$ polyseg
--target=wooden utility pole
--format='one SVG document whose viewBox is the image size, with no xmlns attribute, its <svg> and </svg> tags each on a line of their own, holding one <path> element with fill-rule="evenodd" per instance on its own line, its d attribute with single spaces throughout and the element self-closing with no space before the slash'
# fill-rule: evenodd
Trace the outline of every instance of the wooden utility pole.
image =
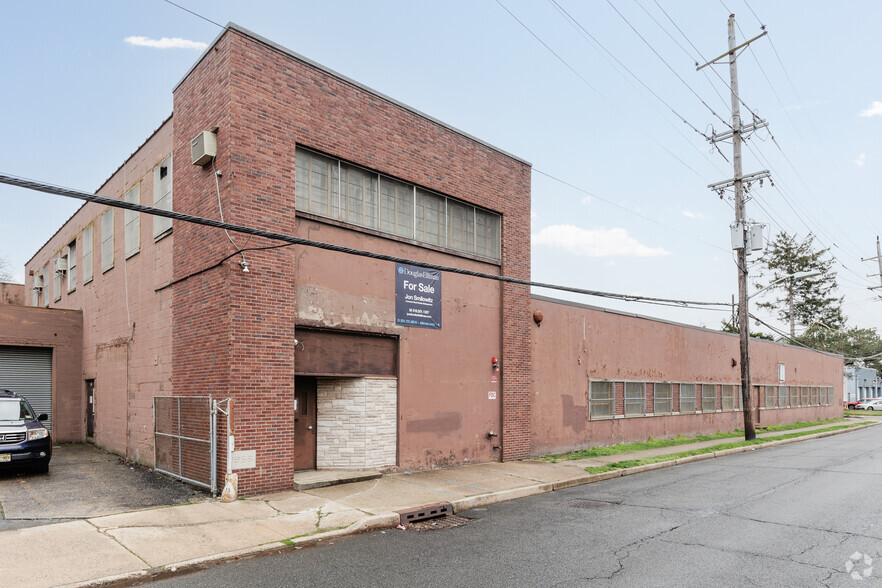
<svg viewBox="0 0 882 588">
<path fill-rule="evenodd" d="M 728 20 L 728 52 L 697 68 L 698 70 L 728 56 L 729 60 L 732 113 L 731 131 L 719 135 L 713 134 L 712 141 L 727 139 L 731 137 L 733 146 L 733 179 L 708 186 L 720 192 L 721 196 L 724 189 L 730 186 L 734 188 L 735 214 L 735 222 L 733 233 L 733 248 L 737 249 L 738 283 L 738 325 L 740 340 L 740 355 L 741 387 L 745 440 L 752 440 L 756 438 L 753 414 L 751 407 L 751 391 L 749 346 L 748 273 L 747 261 L 748 249 L 748 232 L 750 228 L 745 216 L 744 199 L 744 180 L 762 179 L 769 176 L 768 170 L 744 177 L 742 167 L 742 134 L 766 125 L 765 121 L 756 121 L 746 127 L 741 122 L 736 61 L 737 51 L 766 34 L 766 32 L 736 46 L 735 33 L 735 19 L 733 13 Z"/>
</svg>

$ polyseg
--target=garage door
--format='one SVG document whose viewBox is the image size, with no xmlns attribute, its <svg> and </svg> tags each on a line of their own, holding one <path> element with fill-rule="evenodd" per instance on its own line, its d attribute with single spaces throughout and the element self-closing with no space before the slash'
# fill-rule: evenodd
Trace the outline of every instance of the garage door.
<svg viewBox="0 0 882 588">
<path fill-rule="evenodd" d="M 52 348 L 0 346 L 0 388 L 8 389 L 25 397 L 39 416 L 42 412 L 50 416 L 50 420 L 45 423 L 51 430 L 52 404 Z"/>
</svg>

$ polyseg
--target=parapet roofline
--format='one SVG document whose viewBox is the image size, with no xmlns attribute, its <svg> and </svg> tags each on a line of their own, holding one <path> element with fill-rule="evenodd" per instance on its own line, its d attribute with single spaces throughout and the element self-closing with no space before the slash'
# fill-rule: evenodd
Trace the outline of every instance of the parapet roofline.
<svg viewBox="0 0 882 588">
<path fill-rule="evenodd" d="M 308 66 L 321 71 L 342 81 L 412 113 L 416 115 L 495 151 L 520 163 L 532 168 L 531 163 L 472 135 L 435 118 L 333 70 L 232 22 L 228 22 L 224 30 L 219 33 L 193 65 L 173 88 L 173 92 L 181 85 L 228 31 L 234 31 L 255 40 Z"/>
</svg>

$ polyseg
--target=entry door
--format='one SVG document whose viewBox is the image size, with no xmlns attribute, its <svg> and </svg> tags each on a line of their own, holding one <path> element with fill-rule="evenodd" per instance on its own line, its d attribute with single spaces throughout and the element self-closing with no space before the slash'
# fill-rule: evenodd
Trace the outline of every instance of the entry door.
<svg viewBox="0 0 882 588">
<path fill-rule="evenodd" d="M 94 379 L 86 380 L 86 393 L 87 397 L 86 410 L 86 436 L 89 438 L 94 438 Z"/>
<path fill-rule="evenodd" d="M 294 470 L 301 470 L 316 469 L 316 404 L 317 382 L 315 377 L 301 376 L 296 376 L 295 380 L 294 459 Z"/>
</svg>

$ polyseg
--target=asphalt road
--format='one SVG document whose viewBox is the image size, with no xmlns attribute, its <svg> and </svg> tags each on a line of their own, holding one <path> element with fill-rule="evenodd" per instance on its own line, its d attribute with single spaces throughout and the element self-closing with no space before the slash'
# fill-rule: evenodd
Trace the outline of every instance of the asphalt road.
<svg viewBox="0 0 882 588">
<path fill-rule="evenodd" d="M 470 520 L 458 527 L 424 532 L 391 530 L 341 539 L 275 555 L 221 565 L 157 582 L 158 586 L 336 586 L 652 586 L 868 586 L 882 584 L 882 427 L 667 468 L 461 513 Z"/>
</svg>

